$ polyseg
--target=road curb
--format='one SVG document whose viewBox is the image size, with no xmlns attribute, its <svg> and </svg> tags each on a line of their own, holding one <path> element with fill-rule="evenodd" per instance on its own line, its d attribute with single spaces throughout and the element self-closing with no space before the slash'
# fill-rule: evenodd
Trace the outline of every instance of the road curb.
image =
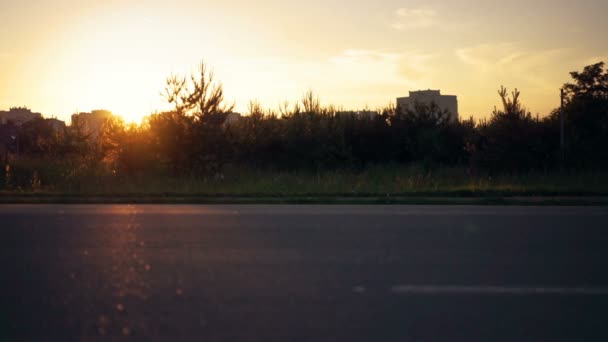
<svg viewBox="0 0 608 342">
<path fill-rule="evenodd" d="M 38 196 L 34 195 L 26 195 L 24 196 L 8 196 L 0 197 L 0 204 L 133 204 L 332 204 L 336 205 L 343 204 L 388 205 L 392 204 L 397 205 L 522 205 L 574 205 L 582 206 L 593 205 L 608 206 L 608 197 L 602 196 L 571 197 L 563 196 L 550 197 L 542 196 L 536 196 L 524 197 L 520 196 L 506 197 L 419 197 L 413 196 L 355 197 L 312 196 L 290 197 L 239 197 L 217 196 L 81 196 L 63 195 L 59 196 L 47 195 Z"/>
</svg>

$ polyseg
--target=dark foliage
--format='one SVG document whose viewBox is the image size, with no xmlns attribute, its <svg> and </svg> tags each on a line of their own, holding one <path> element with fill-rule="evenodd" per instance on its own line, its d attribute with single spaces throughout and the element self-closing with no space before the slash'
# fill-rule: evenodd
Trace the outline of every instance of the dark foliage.
<svg viewBox="0 0 608 342">
<path fill-rule="evenodd" d="M 608 70 L 604 70 L 604 63 L 598 63 L 584 68 L 583 72 L 571 72 L 574 83 L 568 83 L 564 87 L 567 93 L 567 102 L 565 106 L 565 117 L 567 156 L 568 162 L 580 167 L 600 166 L 604 167 L 608 166 Z M 551 119 L 558 121 L 558 115 L 553 115 Z"/>
<path fill-rule="evenodd" d="M 564 86 L 567 96 L 564 109 L 567 152 L 565 160 L 561 160 L 559 140 L 559 108 L 544 118 L 533 117 L 523 106 L 517 89 L 510 93 L 503 87 L 499 90 L 503 108 L 494 110 L 489 119 L 477 123 L 472 120 L 451 121 L 448 114 L 436 106 L 419 104 L 412 109 L 388 107 L 378 111 L 346 112 L 333 107 L 324 107 L 312 91 L 307 92 L 299 102 L 292 105 L 284 102 L 277 111 L 264 109 L 256 100 L 250 103 L 247 115 L 239 116 L 232 112 L 233 105 L 225 105 L 222 87 L 203 64 L 195 75 L 188 77 L 170 76 L 164 95 L 174 107 L 172 111 L 150 115 L 140 126 L 127 124 L 116 118 L 107 121 L 98 137 L 86 132 L 77 124 L 58 131 L 41 119 L 32 120 L 19 128 L 19 153 L 28 157 L 72 160 L 78 166 L 103 167 L 121 177 L 131 177 L 144 173 L 167 171 L 175 176 L 221 177 L 223 168 L 245 166 L 260 169 L 299 170 L 362 169 L 373 163 L 422 164 L 428 170 L 449 166 L 464 166 L 472 172 L 499 173 L 521 173 L 535 170 L 547 171 L 569 168 L 599 169 L 608 167 L 608 77 L 602 62 L 570 74 L 574 81 Z"/>
</svg>

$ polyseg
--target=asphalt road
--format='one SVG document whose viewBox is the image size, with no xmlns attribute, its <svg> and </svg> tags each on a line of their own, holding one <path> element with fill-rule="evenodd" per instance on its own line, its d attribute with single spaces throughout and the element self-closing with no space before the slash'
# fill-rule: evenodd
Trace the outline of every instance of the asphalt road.
<svg viewBox="0 0 608 342">
<path fill-rule="evenodd" d="M 354 206 L 187 206 L 156 205 L 142 206 L 116 205 L 0 205 L 0 341 L 387 341 L 608 341 L 608 207 Z"/>
</svg>

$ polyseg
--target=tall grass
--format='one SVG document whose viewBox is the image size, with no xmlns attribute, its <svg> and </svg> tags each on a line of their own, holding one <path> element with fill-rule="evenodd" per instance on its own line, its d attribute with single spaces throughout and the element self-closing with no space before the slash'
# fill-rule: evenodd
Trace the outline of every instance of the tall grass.
<svg viewBox="0 0 608 342">
<path fill-rule="evenodd" d="M 233 167 L 228 167 L 221 173 L 206 177 L 183 176 L 175 177 L 161 170 L 148 170 L 144 173 L 121 177 L 102 165 L 86 165 L 44 160 L 20 160 L 11 166 L 10 174 L 3 173 L 1 181 L 3 193 L 31 193 L 105 195 L 153 195 L 252 196 L 306 196 L 311 195 L 354 196 L 391 196 L 425 194 L 430 195 L 469 195 L 495 193 L 504 194 L 544 195 L 549 194 L 595 194 L 608 193 L 608 172 L 580 172 L 551 173 L 534 172 L 523 174 L 506 174 L 490 176 L 483 174 L 472 175 L 463 167 L 441 167 L 429 170 L 419 165 L 409 165 L 390 164 L 369 166 L 363 170 L 336 170 L 320 172 L 306 171 L 280 171 Z"/>
</svg>

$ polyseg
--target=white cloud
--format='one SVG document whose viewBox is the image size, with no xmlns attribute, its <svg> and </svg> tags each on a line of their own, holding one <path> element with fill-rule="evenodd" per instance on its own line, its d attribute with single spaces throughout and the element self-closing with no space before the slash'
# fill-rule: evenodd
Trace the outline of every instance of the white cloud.
<svg viewBox="0 0 608 342">
<path fill-rule="evenodd" d="M 475 28 L 478 25 L 472 20 L 460 20 L 456 21 L 451 17 L 446 17 L 441 15 L 440 11 L 430 6 L 419 6 L 421 7 L 405 8 L 398 8 L 394 13 L 391 26 L 394 30 L 404 31 L 425 29 L 429 29 L 433 28 L 449 32 L 465 32 Z"/>
<path fill-rule="evenodd" d="M 470 108 L 465 109 L 473 114 L 486 113 L 492 103 L 500 106 L 495 90 L 503 85 L 510 89 L 517 88 L 523 93 L 522 102 L 534 113 L 547 114 L 559 105 L 559 88 L 570 79 L 568 73 L 579 68 L 581 59 L 577 54 L 577 50 L 568 48 L 545 48 L 532 45 L 528 46 L 518 43 L 493 43 L 466 47 L 455 50 L 454 55 L 457 65 L 454 69 L 458 71 L 456 78 L 466 80 L 466 88 L 462 88 L 463 103 L 470 103 Z"/>
<path fill-rule="evenodd" d="M 475 46 L 458 49 L 455 52 L 457 57 L 466 64 L 484 68 L 507 67 L 521 66 L 525 68 L 541 65 L 554 61 L 558 56 L 570 51 L 566 48 L 544 49 L 533 50 L 524 48 L 517 44 L 513 43 L 497 43 L 495 44 L 483 44 Z"/>
<path fill-rule="evenodd" d="M 486 75 L 494 77 L 503 77 L 513 79 L 519 79 L 532 85 L 546 89 L 554 89 L 555 83 L 547 78 L 554 76 L 553 67 L 568 53 L 569 49 L 560 48 L 554 49 L 540 49 L 536 50 L 524 48 L 514 43 L 498 43 L 494 44 L 484 44 L 455 50 L 455 54 L 461 62 L 475 68 L 472 72 L 479 75 Z"/>
<path fill-rule="evenodd" d="M 463 63 L 483 69 L 492 68 L 507 64 L 521 57 L 524 54 L 516 48 L 515 44 L 509 43 L 500 43 L 496 44 L 483 44 L 475 46 L 462 48 L 455 50 L 456 55 Z"/>
<path fill-rule="evenodd" d="M 222 80 L 226 89 L 226 93 L 232 95 L 237 102 L 237 110 L 246 111 L 245 105 L 252 97 L 260 100 L 264 105 L 272 106 L 288 98 L 293 103 L 307 88 L 319 93 L 324 104 L 332 103 L 350 108 L 362 108 L 366 105 L 374 106 L 385 104 L 397 96 L 403 94 L 406 90 L 419 88 L 428 84 L 431 69 L 429 64 L 436 56 L 417 51 L 393 51 L 354 49 L 347 49 L 339 53 L 325 58 L 310 60 L 294 60 L 286 58 L 238 58 L 226 64 L 222 64 L 217 73 Z M 269 85 L 282 85 L 278 90 Z"/>
<path fill-rule="evenodd" d="M 341 71 L 340 78 L 345 78 L 348 80 L 360 82 L 362 84 L 373 84 L 384 87 L 410 87 L 414 86 L 427 78 L 430 71 L 429 61 L 438 56 L 435 55 L 422 53 L 418 51 L 400 52 L 390 52 L 371 50 L 362 50 L 350 49 L 344 51 L 341 55 L 330 58 L 331 64 L 329 70 Z"/>
<path fill-rule="evenodd" d="M 433 8 L 426 6 L 413 8 L 400 8 L 396 10 L 397 21 L 392 24 L 393 29 L 401 30 L 420 29 L 433 27 L 438 25 L 437 12 Z"/>
</svg>

